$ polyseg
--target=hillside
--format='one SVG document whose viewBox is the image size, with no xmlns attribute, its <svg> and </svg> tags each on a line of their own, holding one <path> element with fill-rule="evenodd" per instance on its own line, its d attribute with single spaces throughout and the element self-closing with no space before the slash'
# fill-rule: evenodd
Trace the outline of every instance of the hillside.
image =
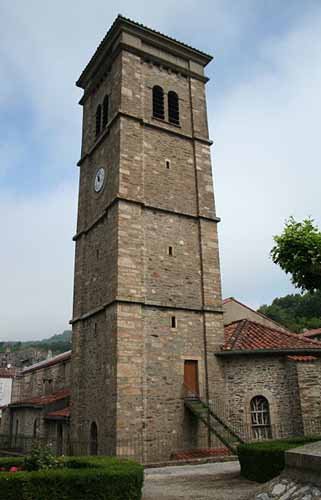
<svg viewBox="0 0 321 500">
<path fill-rule="evenodd" d="M 316 292 L 312 294 L 308 292 L 304 294 L 294 294 L 274 299 L 271 305 L 263 305 L 257 310 L 286 327 L 290 330 L 294 332 L 300 333 L 307 330 L 321 327 L 321 292 Z"/>
<path fill-rule="evenodd" d="M 49 338 L 38 341 L 16 341 L 12 342 L 8 341 L 4 342 L 0 342 L 0 352 L 6 352 L 34 351 L 42 352 L 47 354 L 50 349 L 54 355 L 71 349 L 71 331 L 66 330 L 60 334 L 56 334 Z"/>
</svg>

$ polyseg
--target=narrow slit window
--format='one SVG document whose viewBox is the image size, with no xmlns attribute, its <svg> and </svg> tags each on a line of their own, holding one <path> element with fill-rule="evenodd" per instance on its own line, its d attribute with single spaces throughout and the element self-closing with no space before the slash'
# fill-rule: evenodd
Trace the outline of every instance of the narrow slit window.
<svg viewBox="0 0 321 500">
<path fill-rule="evenodd" d="M 103 103 L 103 114 L 102 123 L 102 127 L 105 128 L 108 122 L 109 114 L 109 97 L 107 94 L 104 98 Z"/>
<path fill-rule="evenodd" d="M 99 249 L 96 249 L 96 256 L 97 260 L 99 260 L 100 254 Z"/>
<path fill-rule="evenodd" d="M 179 101 L 178 96 L 175 91 L 170 91 L 168 94 L 168 118 L 169 122 L 174 124 L 179 125 Z"/>
<path fill-rule="evenodd" d="M 170 160 L 165 160 L 165 164 L 167 169 L 170 169 Z"/>
<path fill-rule="evenodd" d="M 176 318 L 177 317 L 173 316 L 171 318 L 171 326 L 173 329 L 176 328 L 177 323 Z"/>
<path fill-rule="evenodd" d="M 168 254 L 169 256 L 173 256 L 173 248 L 174 247 L 170 246 L 168 248 Z"/>
<path fill-rule="evenodd" d="M 153 117 L 164 120 L 165 116 L 164 109 L 164 94 L 163 89 L 159 86 L 154 86 L 153 89 Z"/>
<path fill-rule="evenodd" d="M 96 112 L 96 138 L 98 137 L 101 131 L 101 120 L 102 110 L 101 105 L 98 105 Z"/>
</svg>

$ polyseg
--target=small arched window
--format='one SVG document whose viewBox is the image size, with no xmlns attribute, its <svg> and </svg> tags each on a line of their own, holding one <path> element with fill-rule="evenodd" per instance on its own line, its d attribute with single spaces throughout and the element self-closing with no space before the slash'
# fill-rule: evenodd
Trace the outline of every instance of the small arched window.
<svg viewBox="0 0 321 500">
<path fill-rule="evenodd" d="M 105 128 L 108 122 L 109 108 L 109 97 L 107 94 L 104 98 L 103 103 L 103 110 L 102 125 L 103 129 Z"/>
<path fill-rule="evenodd" d="M 153 117 L 164 120 L 165 116 L 164 111 L 164 94 L 163 89 L 159 86 L 154 86 L 153 89 Z"/>
<path fill-rule="evenodd" d="M 101 131 L 101 120 L 102 110 L 101 105 L 98 105 L 96 112 L 96 137 L 98 137 Z"/>
<path fill-rule="evenodd" d="M 97 424 L 94 422 L 92 422 L 90 429 L 90 455 L 97 455 L 98 453 L 98 437 Z"/>
<path fill-rule="evenodd" d="M 171 91 L 169 92 L 168 93 L 168 118 L 169 122 L 174 124 L 179 125 L 179 101 L 178 96 L 175 91 Z"/>
<path fill-rule="evenodd" d="M 263 439 L 267 439 L 271 438 L 271 425 L 269 405 L 268 401 L 265 397 L 261 396 L 257 396 L 252 399 L 250 404 L 251 408 L 251 422 L 252 430 L 254 438 L 259 440 Z"/>
</svg>

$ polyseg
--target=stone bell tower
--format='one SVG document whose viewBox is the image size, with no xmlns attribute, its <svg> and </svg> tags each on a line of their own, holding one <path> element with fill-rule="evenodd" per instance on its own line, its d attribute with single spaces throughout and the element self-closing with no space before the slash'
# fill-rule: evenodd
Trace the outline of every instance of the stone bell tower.
<svg viewBox="0 0 321 500">
<path fill-rule="evenodd" d="M 212 60 L 208 55 L 123 17 L 118 16 L 76 83 L 85 90 L 80 102 L 83 108 L 82 149 L 79 165 L 80 173 L 78 219 L 76 243 L 73 325 L 73 370 L 71 430 L 76 453 L 120 453 L 125 447 L 144 460 L 162 458 L 195 438 L 195 429 L 191 431 L 184 406 L 184 385 L 206 400 L 218 397 L 222 386 L 220 368 L 214 354 L 223 342 L 223 333 L 217 229 L 218 218 L 215 213 L 206 107 L 204 67 Z"/>
</svg>

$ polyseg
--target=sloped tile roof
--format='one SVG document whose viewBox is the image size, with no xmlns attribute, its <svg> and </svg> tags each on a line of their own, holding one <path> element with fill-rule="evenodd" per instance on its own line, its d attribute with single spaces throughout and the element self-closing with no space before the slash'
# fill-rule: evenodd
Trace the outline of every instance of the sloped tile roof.
<svg viewBox="0 0 321 500">
<path fill-rule="evenodd" d="M 223 306 L 226 304 L 233 302 L 247 309 L 251 312 L 259 316 L 273 324 L 274 324 L 281 329 L 287 331 L 289 331 L 285 326 L 275 321 L 269 317 L 245 304 L 241 302 L 233 297 L 227 297 L 229 298 L 225 298 L 222 302 Z"/>
<path fill-rule="evenodd" d="M 27 367 L 23 369 L 22 374 L 24 374 L 40 369 L 46 368 L 50 366 L 52 366 L 58 363 L 71 359 L 71 357 L 72 351 L 70 350 L 65 352 L 64 352 L 46 360 L 37 363 Z"/>
<path fill-rule="evenodd" d="M 225 341 L 222 350 L 244 351 L 276 350 L 296 350 L 316 349 L 321 350 L 321 342 L 305 338 L 300 335 L 283 331 L 277 330 L 249 320 L 243 319 L 232 323 L 224 327 L 225 337 Z"/>
<path fill-rule="evenodd" d="M 11 406 L 29 406 L 29 405 L 42 407 L 51 404 L 69 397 L 71 392 L 70 389 L 63 389 L 51 394 L 33 397 L 27 398 L 20 401 L 14 402 L 9 405 Z"/>
<path fill-rule="evenodd" d="M 14 368 L 0 368 L 0 378 L 14 378 L 17 372 L 18 371 Z"/>
<path fill-rule="evenodd" d="M 319 358 L 309 355 L 291 355 L 293 356 L 288 356 L 288 359 L 292 361 L 299 362 L 309 362 L 314 361 Z"/>
<path fill-rule="evenodd" d="M 311 338 L 315 337 L 313 336 L 321 335 L 321 328 L 318 328 L 314 329 L 308 330 L 301 334 L 302 337 Z"/>
<path fill-rule="evenodd" d="M 49 412 L 46 416 L 46 418 L 55 419 L 65 418 L 69 418 L 70 416 L 70 408 L 69 406 L 67 407 L 53 412 Z"/>
</svg>

